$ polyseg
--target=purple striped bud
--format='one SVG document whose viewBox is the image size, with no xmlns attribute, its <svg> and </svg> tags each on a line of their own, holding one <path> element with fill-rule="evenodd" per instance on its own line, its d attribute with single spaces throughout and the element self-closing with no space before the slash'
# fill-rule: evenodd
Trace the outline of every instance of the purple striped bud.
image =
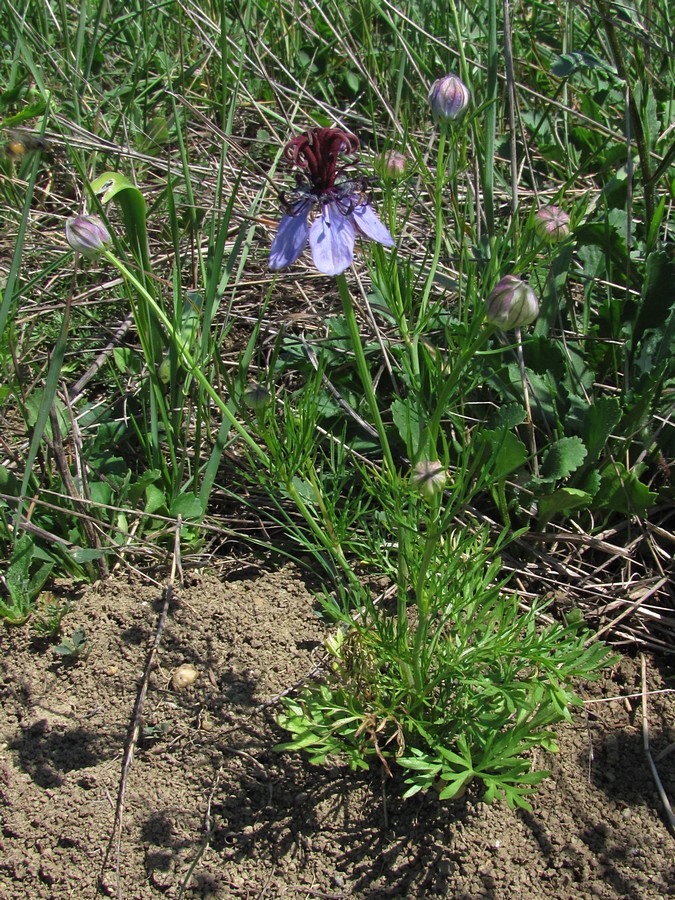
<svg viewBox="0 0 675 900">
<path fill-rule="evenodd" d="M 426 499 L 429 500 L 443 491 L 447 480 L 447 471 L 439 461 L 431 460 L 420 460 L 414 467 L 411 476 L 412 483 L 420 494 Z"/>
<path fill-rule="evenodd" d="M 560 242 L 569 236 L 570 230 L 570 216 L 560 208 L 555 206 L 548 206 L 540 208 L 535 215 L 534 220 L 535 231 L 540 238 L 555 243 Z"/>
<path fill-rule="evenodd" d="M 397 179 L 403 177 L 406 173 L 409 161 L 408 157 L 404 154 L 391 148 L 381 155 L 376 162 L 377 171 L 385 177 L 392 179 Z"/>
<path fill-rule="evenodd" d="M 514 275 L 506 275 L 499 281 L 490 294 L 487 303 L 486 317 L 488 322 L 504 331 L 522 327 L 531 324 L 537 317 L 539 309 L 538 299 L 534 291 L 527 282 Z"/>
<path fill-rule="evenodd" d="M 469 90 L 459 77 L 453 74 L 449 74 L 434 81 L 429 90 L 428 99 L 434 121 L 439 122 L 449 122 L 458 120 L 463 116 L 467 109 L 471 99 Z"/>
<path fill-rule="evenodd" d="M 95 256 L 107 247 L 111 242 L 110 234 L 100 218 L 93 215 L 78 215 L 67 220 L 65 228 L 67 241 L 74 250 L 86 256 Z"/>
</svg>

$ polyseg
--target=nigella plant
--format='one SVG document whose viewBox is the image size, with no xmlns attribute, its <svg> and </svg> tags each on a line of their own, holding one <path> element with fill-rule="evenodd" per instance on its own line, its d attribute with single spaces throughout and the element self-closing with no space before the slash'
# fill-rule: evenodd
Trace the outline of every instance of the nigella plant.
<svg viewBox="0 0 675 900">
<path fill-rule="evenodd" d="M 326 275 L 341 275 L 352 263 L 356 235 L 375 241 L 387 247 L 395 245 L 392 236 L 373 210 L 364 177 L 351 178 L 345 175 L 346 165 L 340 163 L 340 156 L 354 156 L 360 147 L 357 137 L 338 128 L 315 127 L 289 141 L 284 150 L 286 160 L 300 169 L 295 190 L 289 195 L 281 194 L 284 213 L 271 247 L 269 265 L 272 270 L 278 270 L 295 263 L 309 241 L 315 267 Z"/>
</svg>

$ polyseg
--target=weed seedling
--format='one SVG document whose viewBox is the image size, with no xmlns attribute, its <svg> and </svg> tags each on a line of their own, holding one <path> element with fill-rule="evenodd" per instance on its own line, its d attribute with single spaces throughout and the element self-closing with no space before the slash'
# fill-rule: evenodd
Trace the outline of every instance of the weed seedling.
<svg viewBox="0 0 675 900">
<path fill-rule="evenodd" d="M 64 664 L 71 664 L 86 659 L 89 652 L 88 639 L 83 628 L 78 628 L 73 631 L 70 637 L 64 637 L 61 643 L 54 648 L 54 652 L 60 656 Z"/>
<path fill-rule="evenodd" d="M 72 610 L 73 604 L 67 600 L 60 600 L 54 597 L 51 593 L 46 593 L 46 598 L 35 618 L 34 629 L 39 638 L 51 640 L 55 640 L 61 637 L 62 625 L 63 618 Z"/>
</svg>

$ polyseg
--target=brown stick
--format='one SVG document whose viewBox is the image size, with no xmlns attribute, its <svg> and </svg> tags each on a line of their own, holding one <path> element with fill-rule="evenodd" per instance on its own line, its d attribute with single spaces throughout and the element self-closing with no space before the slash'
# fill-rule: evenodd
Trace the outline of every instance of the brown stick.
<svg viewBox="0 0 675 900">
<path fill-rule="evenodd" d="M 675 834 L 675 817 L 652 756 L 650 748 L 648 711 L 647 700 L 647 688 L 646 659 L 643 653 L 641 655 L 642 683 L 642 717 L 643 745 L 655 784 L 669 823 L 671 831 Z"/>
<path fill-rule="evenodd" d="M 53 406 L 49 413 L 52 430 L 52 447 L 56 463 L 65 488 L 74 507 L 82 514 L 82 526 L 89 545 L 92 549 L 101 550 L 100 540 L 90 517 L 88 510 L 72 477 L 65 455 L 60 426 L 55 408 Z M 100 556 L 95 561 L 99 576 L 103 580 L 108 577 L 108 567 L 104 556 Z"/>
<path fill-rule="evenodd" d="M 153 642 L 148 653 L 142 681 L 137 695 L 127 739 L 121 774 L 112 833 L 108 845 L 99 876 L 99 890 L 104 891 L 106 887 L 104 878 L 112 848 L 115 847 L 115 864 L 116 892 L 118 900 L 122 900 L 120 872 L 121 841 L 123 822 L 124 802 L 128 777 L 141 728 L 143 709 L 148 689 L 150 675 L 152 671 L 171 603 L 174 598 L 173 588 L 176 571 L 182 572 L 180 557 L 180 535 L 181 519 L 179 515 L 176 524 L 175 540 L 171 574 L 163 593 L 163 602 Z"/>
<path fill-rule="evenodd" d="M 133 319 L 133 314 L 129 313 L 104 349 L 99 353 L 94 362 L 89 368 L 68 390 L 68 397 L 70 401 L 74 403 L 83 391 L 88 383 L 104 365 L 110 355 L 129 329 Z"/>
</svg>

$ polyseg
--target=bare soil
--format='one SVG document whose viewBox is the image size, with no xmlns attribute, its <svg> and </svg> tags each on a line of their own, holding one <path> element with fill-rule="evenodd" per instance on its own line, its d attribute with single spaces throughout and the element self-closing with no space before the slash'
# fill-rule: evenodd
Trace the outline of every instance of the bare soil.
<svg viewBox="0 0 675 900">
<path fill-rule="evenodd" d="M 114 580 L 85 591 L 64 623 L 66 635 L 83 625 L 89 638 L 89 657 L 66 666 L 48 644 L 36 644 L 27 629 L 0 629 L 0 898 L 88 898 L 103 894 L 131 898 L 445 897 L 460 900 L 516 898 L 663 898 L 675 896 L 675 847 L 643 750 L 640 662 L 626 657 L 598 683 L 580 686 L 584 698 L 619 698 L 585 705 L 559 733 L 560 752 L 541 761 L 552 773 L 533 800 L 533 812 L 511 811 L 504 803 L 488 806 L 472 795 L 450 805 L 429 794 L 402 801 L 399 781 L 383 781 L 380 770 L 357 776 L 339 765 L 315 769 L 298 756 L 277 753 L 273 746 L 285 736 L 275 724 L 275 704 L 264 705 L 311 671 L 325 632 L 306 587 L 296 571 L 290 568 L 241 579 L 191 573 L 170 611 L 145 705 L 142 736 L 128 776 L 119 855 L 114 847 L 101 873 L 113 826 L 125 742 L 161 602 L 160 587 Z M 656 756 L 675 742 L 675 693 L 651 693 L 673 686 L 671 665 L 651 658 L 648 669 L 648 711 L 652 752 Z M 171 674 L 183 663 L 192 663 L 200 673 L 195 684 L 178 691 L 171 687 Z M 659 760 L 659 772 L 671 799 L 675 796 L 674 751 Z"/>
</svg>

